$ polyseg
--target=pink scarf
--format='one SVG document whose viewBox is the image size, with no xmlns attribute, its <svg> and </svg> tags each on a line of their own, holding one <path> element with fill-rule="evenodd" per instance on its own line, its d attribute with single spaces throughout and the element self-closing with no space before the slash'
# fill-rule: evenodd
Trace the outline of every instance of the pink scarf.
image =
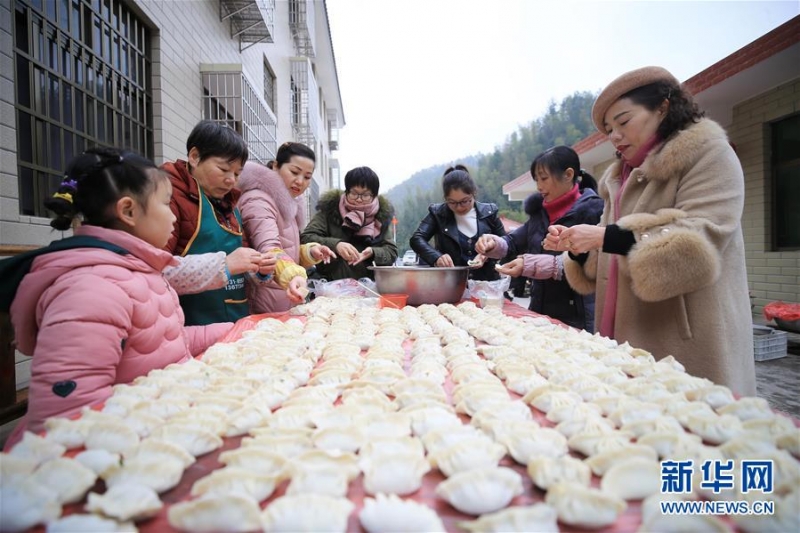
<svg viewBox="0 0 800 533">
<path fill-rule="evenodd" d="M 373 199 L 371 203 L 367 204 L 353 204 L 347 200 L 346 194 L 342 194 L 339 203 L 339 211 L 343 221 L 342 226 L 349 229 L 354 230 L 356 235 L 367 236 L 375 238 L 380 234 L 381 224 L 376 218 L 379 208 L 379 201 L 377 197 Z"/>
<path fill-rule="evenodd" d="M 577 182 L 571 190 L 554 200 L 543 202 L 543 206 L 547 213 L 551 224 L 555 224 L 557 220 L 558 220 L 565 215 L 578 199 L 581 196 Z"/>
<path fill-rule="evenodd" d="M 600 335 L 615 339 L 615 324 L 616 306 L 618 294 L 618 255 L 612 254 L 610 260 L 608 275 L 608 280 L 603 307 L 603 315 L 599 330 Z M 628 179 L 633 169 L 639 167 L 653 148 L 660 143 L 660 137 L 656 134 L 644 144 L 630 160 L 622 159 L 621 180 L 620 188 L 613 199 L 614 203 L 614 219 L 611 223 L 616 223 L 620 216 L 620 200 Z"/>
</svg>

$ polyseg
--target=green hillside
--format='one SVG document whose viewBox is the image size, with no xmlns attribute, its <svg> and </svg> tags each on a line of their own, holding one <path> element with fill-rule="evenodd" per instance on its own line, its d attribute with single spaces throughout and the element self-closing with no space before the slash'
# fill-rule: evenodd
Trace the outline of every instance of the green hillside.
<svg viewBox="0 0 800 533">
<path fill-rule="evenodd" d="M 490 153 L 466 156 L 457 161 L 467 166 L 478 186 L 480 200 L 497 204 L 502 214 L 519 221 L 525 221 L 521 202 L 510 202 L 502 192 L 502 186 L 527 171 L 534 157 L 549 147 L 562 144 L 571 145 L 595 131 L 591 119 L 591 108 L 596 95 L 589 92 L 577 92 L 565 98 L 558 104 L 552 101 L 545 114 L 513 132 L 504 144 Z M 430 204 L 442 201 L 441 188 L 441 175 L 450 162 L 420 170 L 407 180 L 391 189 L 387 195 L 396 208 L 398 221 L 397 232 L 398 248 L 402 251 L 410 248 L 409 239 L 425 215 Z"/>
</svg>

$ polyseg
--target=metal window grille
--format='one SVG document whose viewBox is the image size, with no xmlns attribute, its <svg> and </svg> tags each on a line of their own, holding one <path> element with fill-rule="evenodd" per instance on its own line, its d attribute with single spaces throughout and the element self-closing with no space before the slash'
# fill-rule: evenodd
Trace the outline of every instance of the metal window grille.
<svg viewBox="0 0 800 533">
<path fill-rule="evenodd" d="M 153 158 L 153 136 L 150 31 L 120 0 L 15 0 L 13 4 L 15 89 L 15 108 L 17 124 L 19 198 L 21 215 L 48 216 L 42 202 L 57 190 L 68 161 L 88 147 L 99 145 L 120 147 L 136 151 L 149 158 Z"/>
<path fill-rule="evenodd" d="M 315 56 L 315 21 L 313 0 L 289 0 L 289 21 L 290 29 L 294 42 L 296 51 L 298 55 L 312 58 Z"/>
<path fill-rule="evenodd" d="M 264 99 L 267 105 L 273 113 L 273 114 L 277 116 L 277 112 L 275 95 L 276 87 L 276 77 L 267 59 L 264 57 L 264 74 L 263 78 L 264 84 Z"/>
<path fill-rule="evenodd" d="M 771 183 L 772 239 L 773 251 L 790 251 L 800 249 L 800 153 L 798 149 L 800 138 L 800 113 L 776 121 L 770 125 L 772 178 Z"/>
<path fill-rule="evenodd" d="M 277 148 L 276 135 L 276 121 L 241 70 L 241 65 L 201 65 L 203 88 L 202 102 L 203 118 L 223 123 L 240 133 L 247 144 L 250 158 L 264 164 L 275 158 Z"/>
<path fill-rule="evenodd" d="M 318 130 L 319 126 L 319 106 L 317 84 L 308 58 L 292 58 L 291 63 L 291 111 L 293 131 L 296 140 L 312 147 L 316 147 L 319 136 Z"/>
</svg>

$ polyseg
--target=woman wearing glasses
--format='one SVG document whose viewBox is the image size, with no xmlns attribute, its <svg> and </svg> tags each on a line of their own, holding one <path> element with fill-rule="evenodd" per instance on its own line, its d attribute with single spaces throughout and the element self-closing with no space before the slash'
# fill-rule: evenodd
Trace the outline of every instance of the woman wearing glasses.
<svg viewBox="0 0 800 533">
<path fill-rule="evenodd" d="M 368 167 L 356 167 L 345 174 L 345 190 L 331 190 L 322 195 L 317 206 L 317 212 L 301 234 L 301 243 L 320 243 L 336 251 L 338 258 L 327 263 L 317 265 L 317 274 L 329 281 L 347 278 L 373 277 L 373 273 L 366 268 L 374 263 L 379 266 L 392 265 L 397 257 L 397 248 L 389 233 L 394 210 L 388 199 L 378 194 L 380 184 L 377 174 Z"/>
<path fill-rule="evenodd" d="M 306 267 L 322 261 L 329 261 L 337 256 L 327 247 L 314 242 L 300 246 L 300 231 L 305 221 L 302 196 L 310 184 L 315 167 L 315 153 L 302 143 L 287 142 L 280 145 L 272 169 L 257 163 L 249 162 L 244 166 L 239 181 L 242 196 L 239 202 L 245 230 L 249 243 L 260 252 L 273 254 L 278 260 L 272 278 L 259 284 L 248 284 L 247 290 L 251 313 L 280 312 L 288 310 L 292 305 L 302 302 L 307 294 L 306 277 Z"/>
<path fill-rule="evenodd" d="M 463 164 L 446 169 L 442 184 L 445 202 L 429 206 L 429 212 L 422 221 L 410 240 L 411 248 L 428 264 L 436 267 L 473 266 L 470 277 L 476 280 L 497 280 L 499 276 L 494 267 L 496 261 L 487 259 L 476 252 L 475 246 L 480 236 L 486 234 L 492 234 L 503 237 L 506 233 L 499 218 L 497 204 L 477 202 L 475 198 L 477 187 Z M 433 236 L 434 246 L 428 243 Z"/>
</svg>

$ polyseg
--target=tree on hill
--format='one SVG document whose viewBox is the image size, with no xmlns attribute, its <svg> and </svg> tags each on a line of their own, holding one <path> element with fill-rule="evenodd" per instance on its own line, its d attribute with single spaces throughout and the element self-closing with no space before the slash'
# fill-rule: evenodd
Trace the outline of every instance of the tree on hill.
<svg viewBox="0 0 800 533">
<path fill-rule="evenodd" d="M 526 217 L 519 202 L 510 202 L 502 192 L 503 185 L 529 170 L 530 164 L 534 157 L 548 148 L 558 145 L 571 145 L 592 133 L 594 128 L 591 118 L 591 107 L 597 95 L 583 90 L 566 97 L 558 104 L 551 102 L 545 114 L 512 133 L 502 146 L 496 147 L 492 153 L 469 156 L 457 161 L 467 165 L 478 187 L 478 196 L 480 201 L 496 203 L 505 216 L 515 220 L 524 221 Z M 396 208 L 398 221 L 397 232 L 397 244 L 400 251 L 410 248 L 409 239 L 427 213 L 429 204 L 441 202 L 441 174 L 449 164 L 442 164 L 424 169 L 390 191 L 387 195 Z"/>
</svg>

